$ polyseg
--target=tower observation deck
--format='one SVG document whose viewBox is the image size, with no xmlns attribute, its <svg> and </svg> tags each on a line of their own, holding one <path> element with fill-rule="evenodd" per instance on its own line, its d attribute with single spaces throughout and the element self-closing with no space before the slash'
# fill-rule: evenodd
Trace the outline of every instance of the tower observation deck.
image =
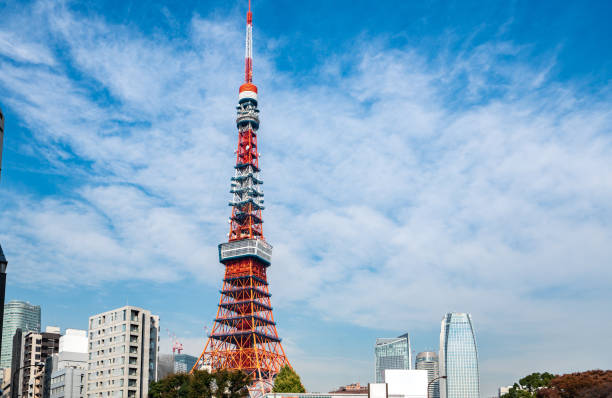
<svg viewBox="0 0 612 398">
<path fill-rule="evenodd" d="M 271 392 L 274 378 L 282 367 L 289 364 L 277 332 L 273 315 L 267 278 L 267 269 L 271 265 L 272 247 L 264 238 L 262 212 L 264 208 L 262 181 L 259 175 L 259 156 L 257 140 L 259 127 L 258 90 L 252 82 L 253 72 L 252 43 L 252 16 L 250 2 L 247 14 L 245 68 L 245 82 L 240 86 L 236 122 L 238 133 L 235 170 L 232 178 L 230 191 L 232 195 L 229 237 L 228 242 L 219 244 L 219 260 L 226 267 L 216 317 L 204 349 L 193 369 L 228 370 L 240 370 L 252 376 L 253 382 L 249 389 L 252 397 Z"/>
</svg>

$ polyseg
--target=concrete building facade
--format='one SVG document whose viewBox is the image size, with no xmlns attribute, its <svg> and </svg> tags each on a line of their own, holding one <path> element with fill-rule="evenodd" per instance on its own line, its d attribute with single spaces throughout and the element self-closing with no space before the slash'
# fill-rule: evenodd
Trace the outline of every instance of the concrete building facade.
<svg viewBox="0 0 612 398">
<path fill-rule="evenodd" d="M 23 369 L 21 369 L 23 361 L 23 334 L 22 329 L 18 328 L 13 336 L 12 340 L 11 367 L 11 373 L 10 382 L 11 386 L 10 393 L 11 398 L 16 398 L 21 395 L 21 383 L 18 382 L 22 377 Z"/>
<path fill-rule="evenodd" d="M 45 381 L 43 391 L 43 398 L 84 398 L 86 385 L 86 373 L 88 365 L 88 347 L 87 332 L 83 330 L 67 329 L 64 335 L 60 337 L 58 353 L 47 359 L 45 367 Z"/>
<path fill-rule="evenodd" d="M 23 341 L 23 362 L 22 366 L 24 367 L 21 380 L 21 385 L 22 397 L 35 398 L 42 398 L 44 382 L 44 366 L 37 366 L 37 364 L 44 364 L 49 357 L 58 352 L 60 335 L 58 327 L 47 327 L 45 332 L 40 333 L 31 331 L 25 334 Z"/>
<path fill-rule="evenodd" d="M 429 395 L 430 398 L 440 398 L 439 380 L 437 380 L 432 383 L 431 382 L 435 379 L 439 377 L 439 369 L 438 354 L 435 352 L 431 352 L 422 352 L 417 354 L 415 362 L 415 368 L 418 370 L 426 370 L 428 375 Z"/>
<path fill-rule="evenodd" d="M 2 333 L 2 345 L 0 359 L 0 368 L 6 368 L 11 367 L 12 355 L 12 349 L 13 337 L 18 329 L 21 329 L 24 334 L 29 331 L 39 332 L 41 329 L 41 311 L 40 306 L 34 305 L 27 302 L 12 300 L 4 305 L 4 313 Z"/>
<path fill-rule="evenodd" d="M 144 309 L 131 306 L 127 306 L 89 317 L 88 364 L 86 393 L 88 398 L 146 398 L 148 394 L 148 386 L 151 381 L 157 380 L 159 340 L 159 317 Z"/>
</svg>

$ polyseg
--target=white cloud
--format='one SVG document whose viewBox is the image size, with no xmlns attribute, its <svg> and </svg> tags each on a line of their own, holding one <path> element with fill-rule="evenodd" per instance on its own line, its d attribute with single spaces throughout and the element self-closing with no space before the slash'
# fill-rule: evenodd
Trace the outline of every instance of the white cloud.
<svg viewBox="0 0 612 398">
<path fill-rule="evenodd" d="M 509 344 L 545 335 L 561 336 L 526 355 L 542 357 L 558 351 L 569 354 L 561 369 L 576 355 L 611 354 L 596 343 L 612 325 L 609 320 L 600 320 L 601 333 L 575 326 L 557 330 L 573 318 L 590 319 L 608 311 L 611 249 L 612 149 L 610 104 L 576 87 L 548 80 L 552 59 L 540 69 L 521 61 L 523 50 L 508 42 L 490 42 L 455 57 L 428 62 L 418 48 L 388 49 L 383 40 L 373 40 L 359 52 L 357 70 L 341 76 L 342 55 L 333 56 L 321 70 L 321 83 L 297 87 L 289 76 L 277 70 L 265 51 L 256 55 L 256 78 L 261 90 L 262 126 L 260 144 L 267 202 L 265 231 L 276 252 L 270 273 L 275 306 L 308 308 L 326 318 L 365 326 L 382 325 L 394 330 L 408 324 L 426 328 L 448 310 L 472 311 L 482 335 L 507 336 Z M 226 233 L 228 179 L 231 173 L 235 135 L 232 111 L 241 74 L 240 23 L 194 17 L 184 42 L 146 35 L 129 27 L 112 25 L 101 19 L 85 19 L 51 3 L 40 3 L 54 18 L 40 20 L 69 50 L 69 63 L 82 74 L 78 80 L 53 63 L 53 49 L 42 46 L 36 59 L 31 46 L 15 42 L 3 55 L 41 66 L 0 64 L 0 85 L 7 93 L 7 104 L 34 133 L 33 149 L 59 173 L 79 177 L 68 197 L 37 197 L 12 191 L 0 206 L 4 228 L 1 238 L 14 261 L 37 277 L 20 283 L 66 283 L 75 279 L 99 282 L 117 278 L 174 281 L 195 276 L 208 284 L 211 271 L 202 265 L 216 262 L 216 245 Z M 508 367 L 485 357 L 483 373 L 509 372 Z M 584 337 L 583 344 L 567 349 L 562 340 L 577 334 Z M 553 296 L 570 288 L 577 292 L 571 299 Z M 53 263 L 57 273 L 39 272 Z"/>
<path fill-rule="evenodd" d="M 1 55 L 19 62 L 52 66 L 55 66 L 55 60 L 48 48 L 43 45 L 27 40 L 23 40 L 22 35 L 17 35 L 12 32 L 0 31 L 0 55 Z"/>
</svg>

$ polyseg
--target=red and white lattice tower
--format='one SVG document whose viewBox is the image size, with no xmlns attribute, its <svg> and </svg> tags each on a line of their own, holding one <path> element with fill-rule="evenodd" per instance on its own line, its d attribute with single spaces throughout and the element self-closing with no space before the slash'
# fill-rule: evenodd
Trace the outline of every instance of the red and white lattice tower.
<svg viewBox="0 0 612 398">
<path fill-rule="evenodd" d="M 259 124 L 259 111 L 257 107 L 257 87 L 252 83 L 253 71 L 252 44 L 252 15 L 249 2 L 249 9 L 247 15 L 245 69 L 245 83 L 240 86 L 237 113 L 238 142 L 235 175 L 231 178 L 232 210 L 228 243 L 219 244 L 219 260 L 226 268 L 216 317 L 203 352 L 193 369 L 228 370 L 241 370 L 252 376 L 253 380 L 250 390 L 252 396 L 264 394 L 271 390 L 273 379 L 282 367 L 289 364 L 277 332 L 272 310 L 266 272 L 271 263 L 272 246 L 267 243 L 263 235 L 262 222 L 263 199 L 262 182 L 259 176 L 258 149 L 257 139 Z"/>
</svg>

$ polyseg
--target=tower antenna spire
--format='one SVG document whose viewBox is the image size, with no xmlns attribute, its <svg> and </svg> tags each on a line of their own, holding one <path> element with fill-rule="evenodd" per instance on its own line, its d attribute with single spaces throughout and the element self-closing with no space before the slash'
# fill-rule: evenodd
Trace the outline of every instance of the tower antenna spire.
<svg viewBox="0 0 612 398">
<path fill-rule="evenodd" d="M 245 83 L 252 83 L 253 69 L 252 41 L 252 19 L 251 4 L 251 0 L 249 0 L 249 7 L 247 13 L 246 39 L 245 52 Z"/>
</svg>

